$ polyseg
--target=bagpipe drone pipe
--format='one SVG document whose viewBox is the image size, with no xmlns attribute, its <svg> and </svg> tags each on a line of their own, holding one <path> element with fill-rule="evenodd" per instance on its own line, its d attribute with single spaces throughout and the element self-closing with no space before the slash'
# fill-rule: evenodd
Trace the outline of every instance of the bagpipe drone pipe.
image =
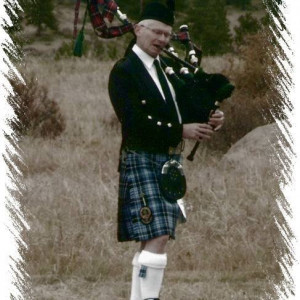
<svg viewBox="0 0 300 300">
<path fill-rule="evenodd" d="M 184 45 L 186 52 L 184 59 L 179 58 L 174 48 L 170 45 L 162 51 L 168 56 L 161 56 L 161 62 L 171 82 L 177 89 L 180 98 L 184 98 L 184 103 L 181 107 L 181 111 L 184 123 L 204 123 L 208 122 L 211 115 L 220 105 L 224 100 L 230 97 L 234 89 L 234 87 L 224 75 L 218 73 L 212 74 L 205 73 L 200 66 L 202 57 L 202 50 L 191 41 L 189 30 L 187 25 L 182 25 L 178 33 L 173 33 L 171 41 Z M 81 1 L 77 0 L 75 7 L 74 32 L 73 31 L 74 43 L 74 49 L 73 54 L 80 57 L 82 54 L 82 45 L 84 38 L 84 30 L 87 14 L 89 14 L 94 31 L 100 38 L 108 39 L 118 37 L 130 32 L 134 35 L 134 26 L 120 10 L 117 4 L 114 0 L 86 0 L 87 4 L 82 27 L 79 33 L 77 31 L 78 15 Z M 192 161 L 195 153 L 199 145 L 197 141 L 194 147 L 187 159 Z M 171 11 L 175 11 L 175 0 L 167 0 L 167 5 Z M 115 16 L 123 24 L 119 26 L 110 26 Z M 174 63 L 170 64 L 170 58 Z"/>
</svg>

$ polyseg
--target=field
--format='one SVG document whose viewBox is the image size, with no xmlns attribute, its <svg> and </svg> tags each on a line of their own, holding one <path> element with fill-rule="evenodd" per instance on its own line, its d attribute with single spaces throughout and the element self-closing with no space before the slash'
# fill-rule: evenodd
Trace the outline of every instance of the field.
<svg viewBox="0 0 300 300">
<path fill-rule="evenodd" d="M 25 202 L 30 212 L 28 218 L 31 229 L 28 233 L 28 270 L 33 280 L 33 292 L 35 299 L 128 299 L 131 272 L 129 263 L 137 247 L 134 243 L 118 244 L 116 238 L 117 185 L 118 179 L 117 167 L 120 130 L 111 107 L 107 93 L 107 76 L 113 62 L 102 62 L 85 59 L 60 60 L 54 64 L 35 57 L 27 62 L 27 67 L 36 73 L 40 84 L 45 84 L 49 91 L 49 97 L 57 100 L 66 121 L 66 130 L 56 139 L 45 139 L 27 136 L 20 144 L 27 167 L 24 180 L 27 187 Z M 221 152 L 211 152 L 204 144 L 199 150 L 194 163 L 184 161 L 189 185 L 186 200 L 188 211 L 188 223 L 178 227 L 177 240 L 169 244 L 169 262 L 162 296 L 166 299 L 172 296 L 176 299 L 229 299 L 259 299 L 266 292 L 271 293 L 273 283 L 277 281 L 280 274 L 276 260 L 277 250 L 282 247 L 274 217 L 278 212 L 274 195 L 279 192 L 275 166 L 271 163 L 272 151 L 268 139 L 276 146 L 276 135 L 269 128 L 243 139 L 241 145 L 224 156 Z M 184 156 L 191 150 L 192 144 L 188 143 Z"/>
<path fill-rule="evenodd" d="M 25 255 L 26 269 L 31 279 L 31 297 L 40 300 L 77 299 L 120 300 L 129 298 L 131 274 L 131 260 L 138 246 L 134 243 L 117 243 L 116 238 L 116 222 L 118 175 L 117 170 L 120 139 L 120 128 L 111 106 L 107 91 L 107 82 L 114 60 L 102 60 L 91 57 L 54 59 L 55 43 L 38 43 L 27 47 L 27 54 L 21 67 L 28 74 L 32 73 L 38 80 L 38 85 L 47 87 L 49 99 L 53 99 L 57 102 L 66 126 L 61 135 L 53 139 L 27 135 L 20 140 L 23 161 L 26 166 L 22 168 L 26 190 L 22 199 L 30 229 L 24 236 L 29 248 Z M 280 140 L 284 142 L 275 123 L 259 127 L 241 139 L 229 149 L 225 147 L 214 147 L 226 132 L 223 128 L 208 145 L 202 143 L 193 163 L 184 160 L 185 171 L 188 181 L 188 191 L 185 198 L 188 215 L 188 223 L 178 226 L 176 241 L 171 241 L 168 246 L 168 264 L 161 299 L 187 300 L 278 299 L 275 288 L 284 282 L 279 262 L 287 250 L 276 224 L 285 225 L 276 200 L 283 200 L 279 184 L 282 179 Z M 208 72 L 229 72 L 243 67 L 235 56 L 225 55 L 221 57 L 206 57 L 202 63 Z M 188 155 L 194 143 L 187 142 L 184 156 Z"/>
</svg>

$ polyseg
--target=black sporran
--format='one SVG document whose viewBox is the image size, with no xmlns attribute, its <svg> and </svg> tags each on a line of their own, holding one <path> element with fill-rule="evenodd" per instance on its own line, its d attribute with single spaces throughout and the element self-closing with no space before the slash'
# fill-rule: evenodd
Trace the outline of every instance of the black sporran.
<svg viewBox="0 0 300 300">
<path fill-rule="evenodd" d="M 186 192 L 186 180 L 185 176 L 183 172 L 183 168 L 181 164 L 175 160 L 171 159 L 164 164 L 162 168 L 160 179 L 160 188 L 161 192 L 166 199 L 170 202 L 175 202 L 179 199 L 183 198 Z"/>
</svg>

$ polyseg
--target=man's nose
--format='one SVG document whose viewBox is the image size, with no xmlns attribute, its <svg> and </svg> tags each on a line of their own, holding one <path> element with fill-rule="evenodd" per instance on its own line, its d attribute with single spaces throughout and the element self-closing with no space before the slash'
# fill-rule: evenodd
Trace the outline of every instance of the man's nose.
<svg viewBox="0 0 300 300">
<path fill-rule="evenodd" d="M 158 38 L 159 40 L 165 43 L 168 43 L 169 42 L 169 38 L 164 35 L 166 34 L 162 33 L 158 36 Z"/>
</svg>

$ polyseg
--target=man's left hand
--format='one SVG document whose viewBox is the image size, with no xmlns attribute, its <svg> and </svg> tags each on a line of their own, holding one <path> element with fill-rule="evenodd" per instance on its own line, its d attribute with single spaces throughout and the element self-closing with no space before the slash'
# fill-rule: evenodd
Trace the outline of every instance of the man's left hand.
<svg viewBox="0 0 300 300">
<path fill-rule="evenodd" d="M 224 113 L 222 111 L 218 110 L 217 110 L 210 116 L 208 124 L 211 125 L 214 129 L 214 131 L 218 131 L 223 125 L 224 121 Z"/>
</svg>

